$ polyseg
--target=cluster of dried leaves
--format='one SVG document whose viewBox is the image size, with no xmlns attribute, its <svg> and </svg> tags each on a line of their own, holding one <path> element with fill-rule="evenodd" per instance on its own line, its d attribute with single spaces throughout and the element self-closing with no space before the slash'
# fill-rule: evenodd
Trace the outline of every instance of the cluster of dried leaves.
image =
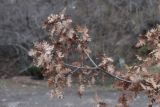
<svg viewBox="0 0 160 107">
<path fill-rule="evenodd" d="M 137 55 L 136 55 L 139 62 L 137 65 L 129 66 L 131 67 L 126 66 L 126 71 L 128 72 L 120 73 L 120 74 L 123 78 L 130 81 L 130 82 L 121 81 L 117 81 L 115 85 L 119 88 L 123 90 L 127 90 L 135 92 L 135 95 L 141 91 L 144 91 L 148 97 L 149 101 L 148 103 L 149 107 L 153 107 L 152 106 L 154 103 L 160 105 L 160 74 L 159 72 L 155 73 L 151 72 L 148 68 L 154 65 L 159 66 L 160 64 L 160 27 L 158 24 L 156 27 L 150 30 L 144 35 L 140 36 L 136 45 L 136 48 L 140 48 L 146 45 L 150 47 L 150 51 L 147 56 L 142 57 Z"/>
<path fill-rule="evenodd" d="M 80 97 L 82 96 L 84 91 L 85 91 L 85 87 L 95 84 L 96 80 L 100 78 L 104 79 L 104 75 L 109 75 L 117 79 L 115 86 L 120 89 L 132 91 L 136 94 L 141 91 L 145 91 L 148 96 L 149 100 L 149 104 L 150 106 L 154 103 L 160 104 L 160 74 L 154 74 L 148 71 L 147 67 L 153 64 L 159 64 L 160 56 L 160 26 L 154 29 L 151 29 L 146 35 L 139 37 L 139 41 L 136 45 L 137 48 L 141 47 L 146 44 L 151 45 L 153 50 L 149 53 L 147 57 L 143 58 L 139 56 L 137 56 L 141 63 L 137 65 L 126 67 L 126 71 L 121 72 L 115 69 L 112 58 L 111 58 L 104 54 L 99 57 L 97 62 L 100 64 L 96 64 L 94 60 L 90 57 L 91 51 L 89 47 L 89 43 L 91 40 L 90 36 L 89 36 L 87 27 L 75 26 L 69 16 L 64 15 L 64 10 L 59 14 L 54 14 L 56 15 L 51 14 L 45 22 L 43 27 L 49 32 L 49 40 L 35 43 L 33 49 L 30 50 L 29 55 L 33 57 L 34 64 L 39 67 L 43 67 L 43 73 L 45 77 L 48 77 L 48 86 L 52 87 L 51 96 L 55 96 L 59 98 L 63 98 L 63 91 L 64 87 L 72 87 L 72 78 L 75 77 L 74 80 L 78 83 L 79 87 L 78 89 L 78 93 Z M 122 95 L 119 100 L 117 107 L 128 107 L 127 99 L 125 95 Z M 73 55 L 73 53 L 76 57 L 73 62 L 70 59 Z M 89 64 L 88 62 L 92 62 Z M 92 64 L 93 66 L 89 65 Z"/>
</svg>

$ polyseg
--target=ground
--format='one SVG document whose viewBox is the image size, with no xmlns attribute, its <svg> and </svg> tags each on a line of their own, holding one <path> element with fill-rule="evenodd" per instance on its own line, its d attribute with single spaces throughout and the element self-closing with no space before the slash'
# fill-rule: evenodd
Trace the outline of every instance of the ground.
<svg viewBox="0 0 160 107">
<path fill-rule="evenodd" d="M 65 89 L 64 95 L 64 99 L 61 100 L 56 98 L 50 98 L 49 94 L 49 90 L 50 90 L 47 86 L 46 81 L 38 80 L 31 80 L 30 77 L 15 77 L 11 79 L 1 79 L 0 82 L 0 107 L 95 107 L 94 100 L 94 89 L 92 89 L 88 88 L 82 98 L 79 98 L 77 94 L 76 86 L 73 86 L 73 88 L 67 89 Z M 96 88 L 98 93 L 109 106 L 110 107 L 114 107 L 118 99 L 118 96 L 120 96 L 121 92 L 106 89 L 104 86 L 99 86 Z M 130 105 L 130 107 L 147 107 L 147 103 L 146 102 L 147 98 L 141 93 Z"/>
</svg>

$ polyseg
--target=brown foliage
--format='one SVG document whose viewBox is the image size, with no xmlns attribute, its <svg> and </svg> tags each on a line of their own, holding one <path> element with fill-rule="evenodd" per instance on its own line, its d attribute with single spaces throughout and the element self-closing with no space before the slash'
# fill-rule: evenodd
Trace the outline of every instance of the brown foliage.
<svg viewBox="0 0 160 107">
<path fill-rule="evenodd" d="M 117 79 L 115 86 L 123 90 L 133 91 L 136 94 L 141 91 L 145 91 L 149 99 L 151 105 L 154 103 L 160 104 L 160 80 L 159 75 L 151 73 L 146 68 L 154 64 L 159 64 L 160 60 L 160 26 L 157 26 L 157 28 L 152 29 L 145 35 L 140 37 L 138 42 L 135 46 L 138 48 L 146 44 L 150 45 L 152 48 L 151 54 L 150 52 L 147 57 L 144 58 L 137 55 L 137 59 L 139 59 L 140 63 L 139 65 L 129 66 L 126 67 L 126 71 L 122 72 L 115 70 L 115 66 L 113 64 L 113 59 L 104 54 L 100 59 L 99 64 L 96 64 L 94 60 L 91 58 L 90 54 L 92 53 L 89 47 L 89 43 L 91 39 L 88 33 L 88 30 L 86 26 L 83 27 L 79 26 L 74 26 L 70 17 L 66 16 L 63 11 L 59 14 L 52 15 L 52 13 L 45 22 L 43 27 L 49 32 L 49 41 L 38 42 L 34 44 L 34 46 L 28 54 L 33 57 L 35 65 L 44 68 L 44 75 L 49 78 L 48 81 L 48 85 L 52 87 L 51 96 L 56 96 L 63 99 L 62 90 L 65 86 L 71 87 L 73 74 L 77 74 L 78 85 L 79 83 L 78 93 L 80 97 L 83 95 L 86 86 L 89 85 L 94 84 L 97 78 L 96 77 L 101 74 L 103 75 L 107 74 Z M 119 99 L 119 103 L 115 107 L 129 107 L 125 93 Z M 72 53 L 76 54 L 77 59 L 72 62 L 66 62 Z M 94 66 L 87 64 L 85 60 L 89 60 Z M 101 107 L 105 107 L 106 105 L 99 102 L 98 104 L 104 105 Z"/>
</svg>

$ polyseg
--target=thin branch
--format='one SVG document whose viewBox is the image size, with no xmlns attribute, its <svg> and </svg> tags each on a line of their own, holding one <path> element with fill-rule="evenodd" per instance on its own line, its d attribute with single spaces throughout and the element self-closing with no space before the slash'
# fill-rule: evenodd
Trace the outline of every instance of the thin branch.
<svg viewBox="0 0 160 107">
<path fill-rule="evenodd" d="M 80 68 L 76 68 L 76 69 L 70 72 L 65 74 L 65 76 L 69 76 L 67 75 L 72 74 L 78 71 Z"/>
<path fill-rule="evenodd" d="M 101 70 L 106 74 L 111 75 L 109 76 L 113 76 L 112 77 L 117 79 L 128 83 L 132 83 L 132 82 L 123 78 L 118 76 L 105 71 L 101 69 L 99 70 Z"/>
<path fill-rule="evenodd" d="M 125 82 L 132 83 L 131 81 L 124 79 L 118 76 L 105 71 L 102 69 L 98 67 L 98 66 L 93 60 L 87 52 L 85 52 L 88 57 L 92 63 L 97 69 L 101 70 L 105 73 L 117 79 Z"/>
<path fill-rule="evenodd" d="M 21 49 L 26 53 L 28 53 L 28 50 L 22 46 L 18 44 L 9 44 L 16 47 L 17 47 Z M 24 72 L 28 69 L 33 66 L 32 62 L 30 65 L 19 71 L 19 73 L 23 73 Z"/>
<path fill-rule="evenodd" d="M 13 46 L 19 47 L 21 49 L 25 52 L 28 53 L 28 50 L 22 46 L 18 44 L 13 44 Z M 29 69 L 29 68 L 33 66 L 32 62 L 30 65 L 19 71 L 19 73 L 22 73 Z"/>
<path fill-rule="evenodd" d="M 25 52 L 28 53 L 28 50 L 22 46 L 18 44 L 9 44 L 11 45 L 19 48 Z"/>
<path fill-rule="evenodd" d="M 87 52 L 85 50 L 85 53 L 88 57 L 92 63 L 96 68 L 98 68 L 97 64 L 96 64 Z"/>
<path fill-rule="evenodd" d="M 93 69 L 98 69 L 98 67 L 88 67 L 76 66 L 70 64 L 64 63 L 65 66 L 73 67 L 73 68 L 86 69 L 90 69 L 95 70 Z"/>
<path fill-rule="evenodd" d="M 30 65 L 19 71 L 19 73 L 22 73 L 26 71 L 33 66 L 32 62 Z"/>
</svg>

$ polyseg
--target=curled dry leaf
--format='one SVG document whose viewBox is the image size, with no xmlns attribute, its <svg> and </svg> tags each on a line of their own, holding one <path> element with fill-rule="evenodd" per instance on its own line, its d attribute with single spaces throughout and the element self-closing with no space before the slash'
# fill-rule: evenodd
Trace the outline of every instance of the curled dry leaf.
<svg viewBox="0 0 160 107">
<path fill-rule="evenodd" d="M 91 82 L 93 85 L 94 85 L 96 81 L 95 77 L 93 76 L 92 75 Z"/>
<path fill-rule="evenodd" d="M 137 49 L 138 48 L 145 45 L 146 43 L 145 39 L 142 37 L 138 39 L 138 43 L 136 45 Z"/>
<path fill-rule="evenodd" d="M 52 78 L 49 78 L 48 81 L 48 86 L 51 87 L 52 86 L 54 82 Z"/>
<path fill-rule="evenodd" d="M 83 33 L 88 33 L 88 29 L 85 25 L 85 27 L 77 26 L 76 29 L 78 32 Z"/>
<path fill-rule="evenodd" d="M 62 93 L 63 92 L 58 89 L 53 89 L 55 90 L 51 90 L 50 94 L 51 98 L 56 97 L 60 99 L 63 99 L 64 97 Z"/>
<path fill-rule="evenodd" d="M 81 63 L 76 61 L 77 62 L 73 62 L 72 65 L 79 67 L 81 66 Z"/>
<path fill-rule="evenodd" d="M 95 95 L 95 101 L 96 107 L 108 107 L 106 103 L 102 100 L 103 99 L 99 97 L 101 96 L 98 96 L 97 92 Z"/>
<path fill-rule="evenodd" d="M 81 98 L 85 90 L 85 87 L 82 83 L 79 87 L 78 92 L 79 97 Z"/>
<path fill-rule="evenodd" d="M 67 82 L 66 83 L 68 87 L 71 87 L 72 86 L 71 82 L 72 84 L 72 79 L 71 75 L 68 75 L 67 78 Z"/>
<path fill-rule="evenodd" d="M 129 107 L 128 102 L 126 101 L 128 101 L 125 94 L 122 94 L 119 99 L 119 101 L 118 99 L 119 104 L 115 106 L 117 107 Z"/>
</svg>

